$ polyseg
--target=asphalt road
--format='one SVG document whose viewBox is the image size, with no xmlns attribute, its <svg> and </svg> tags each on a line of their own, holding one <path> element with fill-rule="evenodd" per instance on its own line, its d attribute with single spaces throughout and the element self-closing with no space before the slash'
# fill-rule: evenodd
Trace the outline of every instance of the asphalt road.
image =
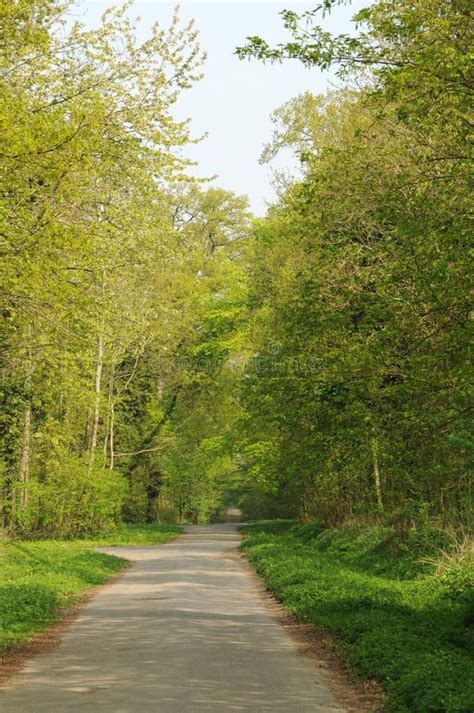
<svg viewBox="0 0 474 713">
<path fill-rule="evenodd" d="M 337 703 L 312 663 L 299 653 L 293 640 L 268 611 L 251 574 L 238 558 L 236 550 L 239 540 L 235 525 L 188 527 L 186 534 L 165 546 L 104 549 L 132 559 L 134 564 L 119 580 L 100 591 L 63 635 L 60 645 L 53 651 L 35 658 L 24 671 L 12 679 L 10 687 L 0 694 L 0 713 L 64 713 L 90 711 L 101 713 L 224 713 L 234 711 L 249 713 L 343 713 L 343 707 Z"/>
</svg>

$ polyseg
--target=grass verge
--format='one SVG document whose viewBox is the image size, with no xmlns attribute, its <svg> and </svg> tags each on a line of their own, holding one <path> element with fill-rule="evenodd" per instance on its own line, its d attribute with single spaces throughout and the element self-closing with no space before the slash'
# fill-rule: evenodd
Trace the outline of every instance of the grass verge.
<svg viewBox="0 0 474 713">
<path fill-rule="evenodd" d="M 123 524 L 118 526 L 112 531 L 108 533 L 102 533 L 92 538 L 77 540 L 82 546 L 94 547 L 117 546 L 141 546 L 163 544 L 176 538 L 182 531 L 181 527 L 174 525 L 159 524 L 155 523 L 148 524 Z"/>
<path fill-rule="evenodd" d="M 13 646 L 23 643 L 52 624 L 58 617 L 61 608 L 74 605 L 87 590 L 104 582 L 115 573 L 127 566 L 128 560 L 88 549 L 97 546 L 162 544 L 175 538 L 181 530 L 177 527 L 164 525 L 123 525 L 109 533 L 103 533 L 94 538 L 72 541 L 28 541 L 0 542 L 0 655 L 7 653 Z"/>
<path fill-rule="evenodd" d="M 323 530 L 318 524 L 304 525 L 280 521 L 253 524 L 244 528 L 243 548 L 258 572 L 274 595 L 298 620 L 329 628 L 337 635 L 338 647 L 345 663 L 364 677 L 380 681 L 387 692 L 386 710 L 401 713 L 472 713 L 474 709 L 473 612 L 473 567 L 470 555 L 446 557 L 437 564 L 432 560 L 441 545 L 448 548 L 449 544 L 441 533 L 410 531 L 402 541 L 389 527 L 347 527 L 334 531 Z"/>
</svg>

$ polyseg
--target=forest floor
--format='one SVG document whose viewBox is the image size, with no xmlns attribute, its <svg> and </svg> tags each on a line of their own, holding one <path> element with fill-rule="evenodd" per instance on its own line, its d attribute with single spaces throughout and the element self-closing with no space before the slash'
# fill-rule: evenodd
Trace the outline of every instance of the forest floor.
<svg viewBox="0 0 474 713">
<path fill-rule="evenodd" d="M 320 645 L 350 670 L 359 674 L 362 679 L 379 681 L 388 694 L 383 709 L 400 713 L 470 713 L 474 710 L 473 561 L 468 541 L 463 549 L 455 549 L 446 532 L 431 530 L 409 530 L 401 535 L 388 526 L 354 524 L 335 530 L 324 530 L 319 523 L 297 524 L 288 520 L 253 524 L 245 528 L 243 549 L 270 591 L 294 618 L 308 628 L 312 640 L 319 639 Z"/>
<path fill-rule="evenodd" d="M 347 696 L 343 681 L 332 676 L 322 663 L 301 654 L 292 631 L 281 625 L 262 593 L 261 585 L 238 551 L 240 540 L 236 525 L 189 526 L 184 535 L 162 547 L 120 547 L 104 551 L 132 560 L 132 566 L 110 585 L 100 590 L 62 634 L 56 647 L 30 661 L 27 666 L 10 680 L 10 684 L 0 695 L 0 707 L 12 713 L 45 713 L 54 710 L 62 711 L 99 710 L 104 713 L 155 713 L 158 703 L 161 713 L 242 711 L 246 713 L 339 713 L 358 710 L 357 696 Z"/>
</svg>

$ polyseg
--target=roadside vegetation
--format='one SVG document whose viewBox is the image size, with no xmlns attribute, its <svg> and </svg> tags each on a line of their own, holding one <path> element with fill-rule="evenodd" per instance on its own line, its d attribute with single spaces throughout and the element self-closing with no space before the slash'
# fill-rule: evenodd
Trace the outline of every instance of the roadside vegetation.
<svg viewBox="0 0 474 713">
<path fill-rule="evenodd" d="M 97 534 L 93 536 L 87 537 L 74 541 L 84 547 L 136 546 L 144 545 L 143 546 L 164 544 L 176 538 L 182 531 L 181 526 L 156 523 L 131 523 L 127 524 L 121 524 L 111 531 Z"/>
<path fill-rule="evenodd" d="M 55 622 L 63 609 L 76 604 L 87 590 L 103 583 L 111 576 L 127 566 L 128 561 L 120 557 L 96 552 L 91 549 L 96 546 L 131 545 L 153 545 L 168 542 L 179 534 L 181 528 L 156 525 L 119 526 L 115 531 L 85 540 L 63 541 L 40 540 L 34 541 L 0 541 L 0 655 L 7 653 L 13 646 L 23 643 Z"/>
<path fill-rule="evenodd" d="M 378 680 L 388 692 L 386 710 L 402 713 L 424 712 L 469 713 L 474 709 L 474 649 L 473 626 L 474 596 L 474 557 L 468 548 L 456 547 L 442 531 L 408 529 L 402 539 L 392 527 L 349 524 L 337 530 L 327 530 L 319 523 L 297 524 L 290 521 L 274 521 L 245 526 L 243 549 L 270 590 L 298 620 L 329 629 L 335 634 L 335 644 L 345 663 L 364 677 Z"/>
</svg>

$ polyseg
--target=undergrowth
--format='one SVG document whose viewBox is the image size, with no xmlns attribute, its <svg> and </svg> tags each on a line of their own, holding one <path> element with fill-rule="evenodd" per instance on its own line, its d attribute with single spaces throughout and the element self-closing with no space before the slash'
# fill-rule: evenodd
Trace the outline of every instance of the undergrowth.
<svg viewBox="0 0 474 713">
<path fill-rule="evenodd" d="M 444 532 L 409 530 L 402 539 L 389 527 L 346 527 L 339 530 L 325 530 L 318 524 L 295 524 L 288 520 L 249 525 L 244 531 L 243 548 L 271 591 L 299 620 L 329 628 L 335 632 L 343 661 L 363 677 L 380 680 L 387 693 L 386 710 L 401 713 L 473 713 L 474 707 L 473 624 L 473 560 L 466 547 L 459 556 Z"/>
<path fill-rule="evenodd" d="M 182 532 L 182 528 L 175 525 L 151 523 L 145 524 L 123 524 L 118 526 L 113 530 L 107 533 L 101 533 L 91 538 L 86 538 L 76 541 L 85 546 L 134 546 L 163 544 L 174 539 Z"/>
</svg>

